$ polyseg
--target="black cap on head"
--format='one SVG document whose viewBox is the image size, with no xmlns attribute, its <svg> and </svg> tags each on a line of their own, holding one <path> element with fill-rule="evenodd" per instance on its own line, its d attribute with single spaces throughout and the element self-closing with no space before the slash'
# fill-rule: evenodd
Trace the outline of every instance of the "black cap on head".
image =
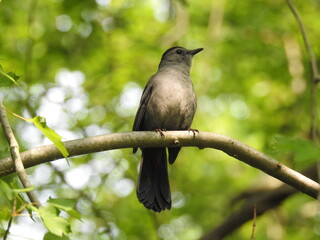
<svg viewBox="0 0 320 240">
<path fill-rule="evenodd" d="M 174 46 L 176 47 L 172 47 L 168 49 L 164 52 L 162 56 L 166 55 L 167 53 L 172 51 L 173 50 L 179 48 L 183 48 L 179 46 Z"/>
<path fill-rule="evenodd" d="M 191 62 L 194 55 L 203 50 L 203 48 L 199 48 L 191 50 L 189 50 L 179 46 L 175 46 L 168 49 L 163 53 L 159 66 L 159 68 L 162 66 L 173 66 L 178 64 L 179 65 L 185 65 L 189 67 L 190 69 L 191 65 Z"/>
</svg>

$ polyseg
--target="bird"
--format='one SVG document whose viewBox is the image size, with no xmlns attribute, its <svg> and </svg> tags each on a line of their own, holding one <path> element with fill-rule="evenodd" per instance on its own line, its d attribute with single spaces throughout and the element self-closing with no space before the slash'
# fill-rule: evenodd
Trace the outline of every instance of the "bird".
<svg viewBox="0 0 320 240">
<path fill-rule="evenodd" d="M 193 84 L 190 78 L 190 72 L 193 56 L 202 51 L 203 48 L 189 50 L 179 46 L 168 48 L 163 54 L 157 71 L 148 81 L 142 93 L 139 106 L 134 120 L 133 131 L 157 131 L 161 134 L 167 130 L 189 130 L 193 120 L 197 106 L 197 102 Z M 160 212 L 166 209 L 170 210 L 172 204 L 167 165 L 167 160 L 171 165 L 175 162 L 181 147 L 168 147 L 168 159 L 166 148 L 141 148 L 142 155 L 136 192 L 138 200 L 147 208 L 156 212 Z M 137 148 L 133 148 L 133 153 L 137 152 Z"/>
</svg>

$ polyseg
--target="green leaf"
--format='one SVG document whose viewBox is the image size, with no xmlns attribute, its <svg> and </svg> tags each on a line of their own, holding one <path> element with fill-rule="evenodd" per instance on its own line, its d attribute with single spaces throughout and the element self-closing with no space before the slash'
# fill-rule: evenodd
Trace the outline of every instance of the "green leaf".
<svg viewBox="0 0 320 240">
<path fill-rule="evenodd" d="M 52 129 L 47 126 L 46 120 L 45 118 L 40 116 L 37 116 L 31 119 L 27 119 L 32 122 L 39 130 L 45 134 L 45 136 L 51 140 L 59 150 L 66 159 L 69 155 L 69 154 L 63 142 L 61 141 L 62 137 L 59 135 Z"/>
<path fill-rule="evenodd" d="M 38 213 L 37 211 L 38 209 L 32 205 L 29 201 L 29 199 L 27 200 L 24 195 L 25 194 L 18 193 L 16 196 L 17 199 L 16 208 L 17 209 L 23 208 L 27 210 L 28 214 L 28 215 L 32 221 L 36 222 L 36 220 L 34 218 L 34 214 L 31 213 L 35 212 Z"/>
<path fill-rule="evenodd" d="M 53 234 L 61 237 L 66 234 L 70 233 L 71 231 L 70 225 L 67 219 L 63 218 L 58 215 L 59 214 L 59 210 L 55 207 L 54 206 L 49 204 L 50 205 L 45 206 L 41 206 L 38 210 L 38 214 L 39 214 L 48 230 Z"/>
<path fill-rule="evenodd" d="M 12 202 L 14 198 L 17 198 L 18 200 L 16 203 L 16 208 L 19 209 L 22 205 L 22 207 L 26 206 L 26 208 L 29 214 L 30 218 L 34 221 L 32 213 L 32 209 L 28 206 L 32 204 L 29 204 L 28 202 L 21 193 L 28 192 L 26 191 L 31 191 L 35 188 L 33 186 L 29 188 L 25 188 L 19 189 L 18 186 L 19 188 L 17 181 L 12 179 L 10 184 L 7 183 L 1 179 L 0 180 L 0 196 L 4 197 L 5 198 L 9 201 Z M 2 213 L 0 213 L 0 214 L 4 214 Z"/>
<path fill-rule="evenodd" d="M 55 235 L 50 232 L 48 232 L 44 235 L 43 240 L 68 240 L 70 239 L 66 236 L 62 236 L 62 237 Z"/>
<path fill-rule="evenodd" d="M 17 189 L 13 189 L 14 192 L 17 193 L 29 192 L 34 190 L 35 188 L 35 186 L 30 186 L 32 187 Z"/>
<path fill-rule="evenodd" d="M 0 87 L 9 87 L 15 84 L 15 85 L 19 85 L 17 83 L 17 81 L 21 78 L 13 72 L 4 73 L 2 66 L 0 64 Z"/>
<path fill-rule="evenodd" d="M 15 195 L 13 190 L 10 186 L 9 184 L 8 184 L 4 181 L 0 179 L 0 195 L 4 197 L 8 200 L 10 201 L 13 200 L 13 199 Z"/>
<path fill-rule="evenodd" d="M 294 161 L 297 162 L 305 162 L 312 163 L 319 159 L 320 153 L 320 149 L 314 145 L 312 141 L 307 140 L 299 138 L 287 138 L 280 136 L 275 139 L 277 140 L 276 141 L 275 146 L 276 152 L 283 153 L 290 153 L 294 154 Z"/>
<path fill-rule="evenodd" d="M 59 198 L 53 199 L 55 198 L 50 198 L 47 202 L 54 206 L 66 212 L 70 215 L 80 220 L 81 218 L 81 214 L 77 211 L 75 210 L 76 200 L 72 199 L 65 199 Z"/>
</svg>

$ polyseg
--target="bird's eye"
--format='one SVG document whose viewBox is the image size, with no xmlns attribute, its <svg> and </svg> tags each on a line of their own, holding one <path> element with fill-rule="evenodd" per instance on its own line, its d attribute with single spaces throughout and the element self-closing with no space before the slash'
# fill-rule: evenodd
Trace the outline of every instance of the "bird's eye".
<svg viewBox="0 0 320 240">
<path fill-rule="evenodd" d="M 181 54 L 182 52 L 182 50 L 178 49 L 176 52 L 177 54 Z"/>
</svg>

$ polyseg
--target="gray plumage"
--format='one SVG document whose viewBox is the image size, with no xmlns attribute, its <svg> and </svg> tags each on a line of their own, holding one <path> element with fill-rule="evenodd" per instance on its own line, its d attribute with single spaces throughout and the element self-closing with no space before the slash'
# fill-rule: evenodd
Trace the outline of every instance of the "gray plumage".
<svg viewBox="0 0 320 240">
<path fill-rule="evenodd" d="M 134 122 L 133 131 L 152 131 L 157 129 L 174 130 L 186 130 L 190 128 L 196 109 L 197 104 L 192 82 L 190 78 L 190 72 L 192 57 L 203 49 L 201 48 L 190 50 L 180 47 L 174 47 L 167 50 L 162 56 L 157 73 L 150 78 L 143 92 L 140 103 Z M 167 163 L 167 154 L 165 148 L 142 148 L 142 163 L 141 163 L 137 189 L 137 196 L 140 202 L 147 208 L 157 212 L 171 208 L 171 196 L 168 176 Z M 168 148 L 170 164 L 174 163 L 181 148 Z"/>
</svg>

